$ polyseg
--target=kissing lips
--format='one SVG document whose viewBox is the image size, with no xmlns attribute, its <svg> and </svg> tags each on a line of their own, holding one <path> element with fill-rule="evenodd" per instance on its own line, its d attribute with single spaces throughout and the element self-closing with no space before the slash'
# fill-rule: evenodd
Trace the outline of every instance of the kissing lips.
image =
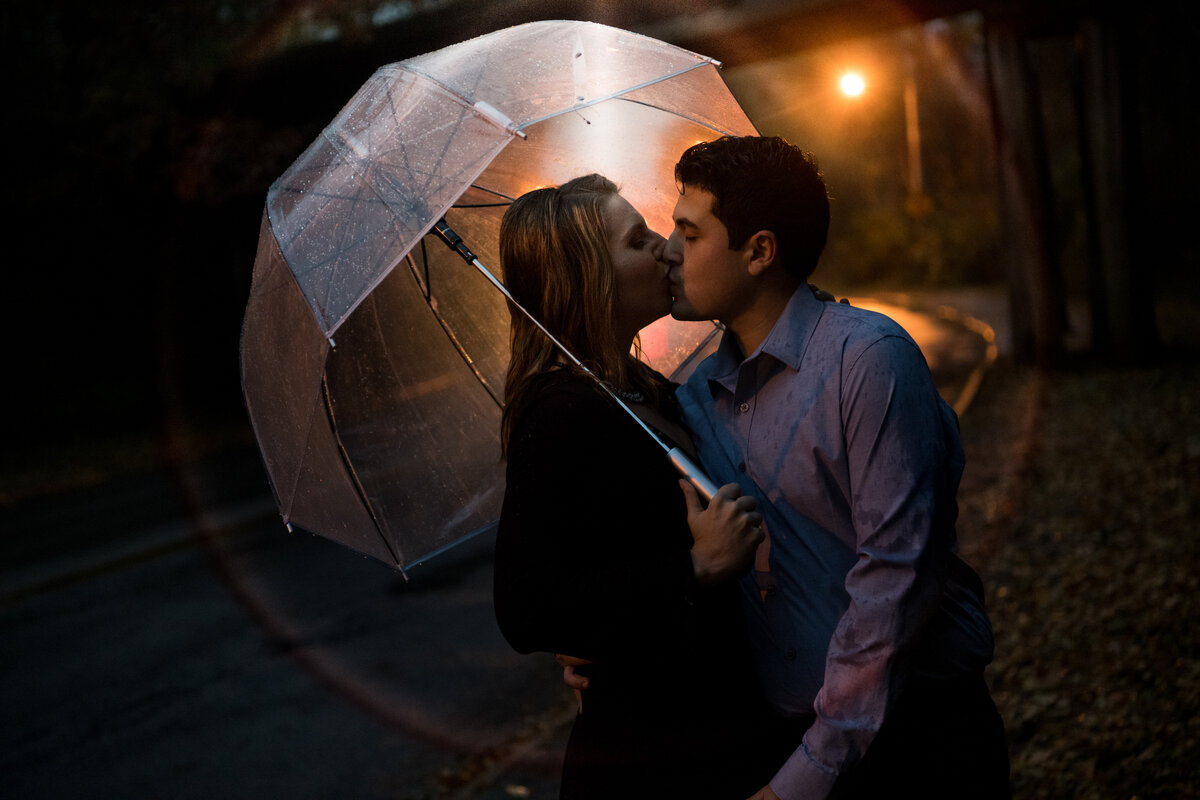
<svg viewBox="0 0 1200 800">
<path fill-rule="evenodd" d="M 679 277 L 678 273 L 673 269 L 668 271 L 667 278 L 670 293 L 673 299 L 677 299 L 681 294 L 682 284 L 677 278 Z"/>
</svg>

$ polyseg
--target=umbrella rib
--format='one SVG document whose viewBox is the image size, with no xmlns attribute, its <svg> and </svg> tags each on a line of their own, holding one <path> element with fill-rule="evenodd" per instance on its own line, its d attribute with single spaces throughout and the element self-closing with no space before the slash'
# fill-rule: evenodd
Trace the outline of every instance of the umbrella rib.
<svg viewBox="0 0 1200 800">
<path fill-rule="evenodd" d="M 403 563 L 400 555 L 388 539 L 383 530 L 380 521 L 352 464 L 341 437 L 339 434 L 334 416 L 333 406 L 326 375 L 323 372 L 321 384 L 326 414 L 326 420 L 337 445 L 339 456 L 349 476 L 359 499 L 372 521 L 378 536 L 383 542 L 397 567 Z"/>
<path fill-rule="evenodd" d="M 409 175 L 414 174 L 411 162 L 409 158 L 407 143 L 403 140 L 399 140 L 394 150 L 400 154 L 401 161 Z M 394 93 L 390 91 L 388 93 L 388 102 L 392 109 L 393 114 L 398 120 L 403 116 L 397 103 L 397 99 Z"/>
<path fill-rule="evenodd" d="M 440 176 L 436 170 L 424 171 L 423 184 L 418 188 L 415 182 L 406 186 L 394 180 L 392 172 L 376 172 L 380 182 L 385 184 L 397 195 L 408 195 L 427 198 L 442 195 L 447 187 L 458 183 L 461 172 L 444 175 L 440 175 L 441 182 L 434 188 L 433 181 Z M 389 152 L 398 154 L 405 174 L 412 178 L 423 173 L 414 169 L 409 156 L 409 149 L 406 142 L 400 141 Z M 455 133 L 451 134 L 443 148 L 438 163 L 443 163 Z M 426 206 L 424 210 L 426 216 L 432 218 L 433 209 Z M 455 132 L 461 125 L 461 118 L 452 126 Z M 387 201 L 380 195 L 380 202 L 387 206 Z"/>
<path fill-rule="evenodd" d="M 393 240 L 402 235 L 395 225 L 396 219 L 393 214 L 391 230 L 385 234 L 378 231 L 363 232 L 350 241 L 347 226 L 338 226 L 337 245 L 328 257 L 310 265 L 309 272 L 335 264 L 347 251 L 357 248 L 366 242 L 386 235 Z M 359 208 L 374 203 L 388 207 L 387 201 L 370 181 L 363 180 L 351 195 L 333 195 L 349 202 L 350 210 L 346 216 L 352 219 Z M 331 296 L 334 290 L 334 282 L 332 273 L 325 286 L 325 290 L 321 305 L 327 316 Z M 350 308 L 338 312 L 338 318 L 342 319 L 350 313 Z M 371 169 L 370 165 L 364 173 L 364 179 Z M 385 249 L 381 247 L 375 250 Z M 389 270 L 385 269 L 384 274 Z"/>
<path fill-rule="evenodd" d="M 273 190 L 276 194 L 293 194 L 304 197 L 347 201 L 355 211 L 361 204 L 371 202 L 364 198 L 364 186 L 359 185 L 353 194 L 327 192 L 289 187 L 278 187 Z M 289 259 L 289 268 L 298 278 L 327 267 L 341 256 L 347 248 L 345 226 L 339 226 L 340 232 L 339 247 L 334 249 L 327 257 L 307 263 L 305 269 L 297 270 L 294 262 Z M 363 234 L 358 237 L 356 241 L 348 243 L 352 248 L 372 238 L 373 234 Z M 299 228 L 304 229 L 313 222 L 311 218 Z M 378 202 L 382 205 L 387 205 L 380 196 Z M 328 301 L 328 293 L 323 300 Z M 352 217 L 353 213 L 345 216 Z"/>
<path fill-rule="evenodd" d="M 495 403 L 498 408 L 503 409 L 504 403 L 497 395 L 490 384 L 477 367 L 442 315 L 430 306 L 431 311 L 443 329 L 448 339 L 475 377 Z"/>
<path fill-rule="evenodd" d="M 370 181 L 364 180 L 356 187 L 356 191 L 349 195 L 328 193 L 298 191 L 309 196 L 341 199 L 348 201 L 350 208 L 348 215 L 352 217 L 359 208 L 373 201 L 387 207 L 389 202 Z M 344 226 L 339 226 L 337 247 L 326 258 L 310 263 L 301 275 L 333 266 L 347 250 L 358 247 L 378 235 L 378 232 L 358 236 L 356 241 L 347 241 L 348 232 Z M 324 287 L 324 291 L 319 303 L 322 315 L 328 321 L 332 321 L 329 309 L 335 283 L 331 274 Z M 400 142 L 394 150 L 398 152 L 409 176 L 417 174 L 412 167 L 405 142 Z M 391 179 L 390 174 L 375 169 L 376 177 L 396 189 L 398 194 L 405 194 Z M 390 233 L 392 239 L 401 236 L 401 232 L 394 225 Z M 349 310 L 334 312 L 337 318 L 342 320 Z M 426 178 L 425 188 L 436 175 L 431 172 Z M 389 94 L 389 101 L 396 112 L 395 97 Z M 372 171 L 373 163 L 362 174 L 364 178 Z M 448 143 L 443 148 L 443 158 L 448 147 Z M 461 125 L 460 121 L 455 123 L 455 130 Z M 374 201 L 368 199 L 369 195 L 374 197 Z M 296 191 L 289 188 L 288 192 Z"/>
<path fill-rule="evenodd" d="M 456 208 L 484 208 L 497 207 L 505 205 L 510 205 L 515 201 L 515 197 L 493 189 L 475 183 L 471 183 L 470 188 L 501 198 L 504 202 L 484 203 L 456 203 L 451 207 Z"/>
<path fill-rule="evenodd" d="M 691 115 L 681 113 L 672 111 L 673 112 L 666 112 L 687 120 L 701 127 L 707 128 L 723 135 L 731 133 L 729 129 L 722 128 Z M 616 97 L 617 100 L 661 111 L 665 110 L 648 102 L 625 97 Z"/>
<path fill-rule="evenodd" d="M 724 326 L 717 323 L 694 348 L 692 352 L 679 364 L 669 377 L 673 380 L 697 358 L 697 354 L 701 353 L 706 347 L 717 335 L 725 330 Z"/>
<path fill-rule="evenodd" d="M 338 226 L 337 237 L 337 246 L 329 259 L 322 262 L 322 265 L 332 263 L 331 271 L 325 286 L 322 301 L 322 308 L 328 313 L 330 299 L 334 290 L 334 274 L 339 256 L 349 249 L 346 245 L 348 233 L 345 226 Z M 353 219 L 355 213 L 364 201 L 363 196 L 367 187 L 360 183 L 355 193 L 349 198 L 351 211 L 347 218 Z M 372 237 L 366 236 L 359 236 L 353 244 L 355 246 Z M 374 192 L 377 196 L 379 192 Z"/>
<path fill-rule="evenodd" d="M 464 543 L 496 528 L 498 521 L 493 521 L 456 539 L 438 547 L 431 551 L 415 558 L 409 566 L 409 569 L 421 566 L 426 562 Z"/>
<path fill-rule="evenodd" d="M 476 110 L 476 105 L 463 93 L 451 88 L 434 76 L 405 64 L 403 69 L 430 82 L 443 92 L 456 100 L 469 110 Z M 444 141 L 437 164 L 441 164 L 454 143 L 459 131 L 466 122 L 468 115 L 464 114 L 456 118 L 449 129 L 451 133 Z M 426 182 L 423 188 L 425 197 L 431 196 L 428 190 L 431 181 L 437 176 L 432 169 L 426 177 Z M 401 152 L 405 165 L 409 164 L 406 150 L 401 142 Z M 482 77 L 482 71 L 476 78 L 474 89 L 477 91 Z M 441 185 L 444 187 L 450 183 L 450 176 L 445 176 Z M 389 100 L 395 109 L 395 99 L 389 92 Z M 485 115 L 479 115 L 496 122 L 495 118 Z"/>
<path fill-rule="evenodd" d="M 290 481 L 291 485 L 288 490 L 287 497 L 287 508 L 283 510 L 285 524 L 290 524 L 291 511 L 304 471 L 304 462 L 306 458 L 302 457 L 298 466 Z M 318 412 L 318 404 L 314 401 L 312 405 L 302 437 L 302 442 L 306 447 L 311 438 Z M 324 373 L 321 381 L 324 383 Z"/>
<path fill-rule="evenodd" d="M 421 245 L 423 269 L 423 286 L 419 279 L 418 284 L 422 290 L 422 294 L 427 303 L 430 303 L 432 296 L 432 290 L 428 256 L 426 247 L 425 236 L 421 241 Z M 411 253 L 407 257 L 415 273 L 415 263 L 411 260 Z"/>
<path fill-rule="evenodd" d="M 450 128 L 450 135 L 445 137 L 440 156 L 437 163 L 441 164 L 445 159 L 446 155 L 462 124 L 463 117 L 459 116 Z M 410 159 L 406 141 L 400 140 L 392 152 L 398 152 L 408 175 L 413 176 L 417 174 L 413 169 Z M 431 169 L 426 176 L 420 194 L 415 191 L 417 187 L 413 186 L 414 194 L 423 197 L 430 197 L 429 186 L 435 174 Z M 388 101 L 394 115 L 399 118 L 401 114 L 395 93 L 388 91 Z M 409 70 L 414 74 L 424 77 L 445 91 L 446 89 L 441 83 L 415 70 Z M 443 186 L 448 182 L 444 181 Z"/>
<path fill-rule="evenodd" d="M 448 340 L 484 389 L 499 408 L 503 408 L 504 404 L 489 382 L 479 369 L 447 321 L 431 302 L 432 290 L 428 277 L 428 257 L 425 258 L 426 280 L 425 286 L 422 287 L 416 264 L 410 253 L 406 258 L 410 265 L 411 271 L 421 293 L 426 300 L 426 304 L 441 327 Z M 422 239 L 422 249 L 426 245 Z"/>
<path fill-rule="evenodd" d="M 522 131 L 550 118 L 564 114 L 578 111 L 614 99 L 625 99 L 623 95 L 634 92 L 661 82 L 672 79 L 693 70 L 707 66 L 715 66 L 715 62 L 709 59 L 704 60 L 668 74 L 659 76 L 635 85 L 627 87 L 567 108 L 561 109 L 537 118 L 525 121 L 517 129 Z"/>
<path fill-rule="evenodd" d="M 367 167 L 367 174 L 374 168 L 375 178 L 392 188 L 397 195 L 429 197 L 435 189 L 439 195 L 454 182 L 454 175 L 440 175 L 436 170 L 420 171 L 414 169 L 407 142 L 400 140 L 392 149 L 403 166 L 403 173 L 412 178 L 422 175 L 422 183 L 405 186 L 395 182 L 391 173 L 379 170 L 375 164 Z M 350 235 L 346 227 L 340 227 L 337 246 L 327 257 L 311 263 L 298 276 L 326 269 L 331 269 L 319 301 L 320 315 L 327 324 L 344 318 L 351 309 L 337 309 L 331 313 L 330 302 L 336 291 L 333 273 L 336 269 L 336 263 L 347 250 L 358 247 L 370 239 L 371 235 L 362 234 L 354 241 L 348 241 L 346 237 Z M 336 198 L 348 201 L 351 217 L 365 204 L 375 202 L 388 206 L 388 200 L 371 181 L 362 181 L 351 195 L 315 192 L 307 192 L 308 196 Z M 442 146 L 438 162 L 443 164 L 466 120 L 466 115 L 457 118 L 448 128 L 449 133 Z M 389 92 L 388 101 L 396 115 L 400 113 L 395 94 Z M 467 101 L 437 82 L 439 87 L 461 102 Z M 390 238 L 402 237 L 402 232 L 393 227 Z M 382 272 L 390 271 L 392 265 Z M 373 201 L 367 198 L 373 194 Z M 425 209 L 427 215 L 432 209 Z"/>
</svg>

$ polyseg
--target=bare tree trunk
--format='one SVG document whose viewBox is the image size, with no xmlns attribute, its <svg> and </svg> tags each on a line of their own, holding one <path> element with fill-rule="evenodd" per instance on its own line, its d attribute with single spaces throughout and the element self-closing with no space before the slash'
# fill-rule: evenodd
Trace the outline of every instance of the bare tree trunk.
<svg viewBox="0 0 1200 800">
<path fill-rule="evenodd" d="M 1053 192 L 1036 82 L 1029 61 L 1022 32 L 1017 23 L 1001 17 L 989 17 L 986 32 L 991 101 L 1006 235 L 1014 357 L 1043 366 L 1053 366 L 1061 357 L 1066 326 L 1065 300 L 1051 212 Z"/>
<path fill-rule="evenodd" d="M 1135 253 L 1146 253 L 1145 242 L 1138 244 L 1143 226 L 1141 211 L 1143 205 L 1140 151 L 1128 20 L 1112 10 L 1081 19 L 1079 30 L 1079 127 L 1081 135 L 1081 162 L 1085 184 L 1090 246 L 1089 280 L 1091 287 L 1093 345 L 1103 353 L 1126 361 L 1144 358 L 1156 352 L 1159 343 L 1154 314 L 1153 269 L 1136 261 Z"/>
</svg>

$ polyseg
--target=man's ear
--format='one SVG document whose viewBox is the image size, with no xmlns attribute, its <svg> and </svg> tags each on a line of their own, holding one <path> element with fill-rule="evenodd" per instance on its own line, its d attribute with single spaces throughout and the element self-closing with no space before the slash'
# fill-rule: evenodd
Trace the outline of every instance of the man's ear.
<svg viewBox="0 0 1200 800">
<path fill-rule="evenodd" d="M 749 258 L 747 269 L 751 275 L 758 276 L 764 273 L 770 266 L 776 262 L 779 250 L 777 238 L 774 233 L 768 230 L 760 230 L 751 236 L 746 245 Z"/>
</svg>

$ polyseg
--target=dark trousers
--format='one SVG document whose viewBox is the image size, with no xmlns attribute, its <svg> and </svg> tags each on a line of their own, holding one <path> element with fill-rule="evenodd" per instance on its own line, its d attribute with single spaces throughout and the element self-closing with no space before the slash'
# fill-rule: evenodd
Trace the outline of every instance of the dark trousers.
<svg viewBox="0 0 1200 800">
<path fill-rule="evenodd" d="M 1009 777 L 1010 768 L 1002 721 L 982 676 L 949 681 L 915 678 L 910 679 L 865 755 L 839 777 L 830 796 L 831 800 L 854 800 L 892 796 L 898 793 L 930 800 L 938 799 L 1007 800 L 1011 797 Z"/>
<path fill-rule="evenodd" d="M 982 676 L 952 681 L 940 681 L 918 678 L 910 679 L 863 758 L 846 769 L 835 783 L 829 800 L 873 800 L 890 797 L 919 797 L 923 800 L 1010 800 L 1009 761 L 1002 722 Z M 776 720 L 772 734 L 772 757 L 776 770 L 798 748 L 814 717 L 809 715 Z"/>
</svg>

